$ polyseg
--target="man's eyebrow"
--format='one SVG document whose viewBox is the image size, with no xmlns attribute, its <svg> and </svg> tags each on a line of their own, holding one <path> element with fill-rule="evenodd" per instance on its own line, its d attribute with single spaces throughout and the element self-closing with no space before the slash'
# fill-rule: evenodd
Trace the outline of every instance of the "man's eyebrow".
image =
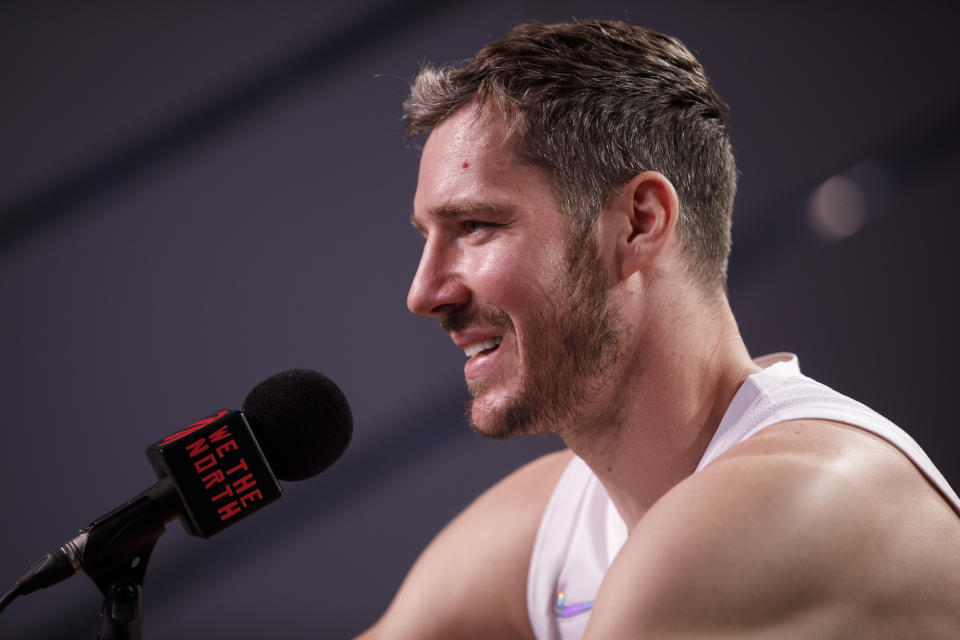
<svg viewBox="0 0 960 640">
<path fill-rule="evenodd" d="M 416 213 L 412 213 L 409 219 L 410 224 L 419 232 L 422 234 L 426 232 L 423 226 L 416 217 Z"/>
<path fill-rule="evenodd" d="M 484 214 L 505 216 L 513 214 L 514 208 L 480 200 L 467 199 L 453 202 L 428 210 L 426 217 L 433 217 L 441 219 L 455 219 Z M 414 212 L 410 219 L 411 224 L 418 230 L 422 230 L 423 224 Z"/>
</svg>

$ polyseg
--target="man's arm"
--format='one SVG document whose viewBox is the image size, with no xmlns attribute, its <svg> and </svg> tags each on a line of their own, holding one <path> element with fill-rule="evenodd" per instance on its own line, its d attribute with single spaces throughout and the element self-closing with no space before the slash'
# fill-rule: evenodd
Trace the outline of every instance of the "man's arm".
<svg viewBox="0 0 960 640">
<path fill-rule="evenodd" d="M 531 553 L 540 520 L 558 479 L 573 455 L 564 451 L 545 456 L 521 468 L 484 493 L 440 533 L 417 560 L 385 614 L 377 624 L 360 637 L 364 640 L 386 639 L 397 640 L 520 638 L 533 638 L 526 612 L 526 583 Z"/>
<path fill-rule="evenodd" d="M 960 520 L 904 456 L 879 439 L 855 428 L 821 421 L 779 424 L 738 446 L 670 491 L 640 520 L 612 566 L 597 597 L 585 638 L 656 638 L 660 640 L 710 638 L 953 637 L 960 631 L 955 604 L 960 596 L 960 553 Z"/>
</svg>

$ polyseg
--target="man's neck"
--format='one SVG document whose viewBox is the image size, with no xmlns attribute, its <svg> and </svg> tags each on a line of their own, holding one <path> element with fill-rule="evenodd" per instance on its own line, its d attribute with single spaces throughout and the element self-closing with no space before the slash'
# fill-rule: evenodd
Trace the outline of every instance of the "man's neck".
<svg viewBox="0 0 960 640">
<path fill-rule="evenodd" d="M 760 369 L 751 360 L 743 343 L 726 298 L 706 307 L 693 305 L 688 309 L 677 308 L 671 315 L 647 322 L 635 338 L 632 355 L 618 376 L 618 385 L 605 400 L 603 412 L 598 411 L 593 424 L 572 434 L 563 434 L 568 446 L 588 464 L 604 485 L 619 513 L 631 529 L 654 503 L 674 486 L 693 473 L 734 396 L 746 378 Z"/>
</svg>

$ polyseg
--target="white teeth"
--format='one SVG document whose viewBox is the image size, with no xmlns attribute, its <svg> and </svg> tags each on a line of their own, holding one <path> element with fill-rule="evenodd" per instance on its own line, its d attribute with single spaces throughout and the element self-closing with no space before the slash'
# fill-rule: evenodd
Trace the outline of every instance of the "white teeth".
<svg viewBox="0 0 960 640">
<path fill-rule="evenodd" d="M 494 348 L 502 343 L 502 337 L 498 336 L 498 337 L 471 344 L 467 346 L 463 349 L 468 358 L 473 356 L 482 351 Z"/>
</svg>

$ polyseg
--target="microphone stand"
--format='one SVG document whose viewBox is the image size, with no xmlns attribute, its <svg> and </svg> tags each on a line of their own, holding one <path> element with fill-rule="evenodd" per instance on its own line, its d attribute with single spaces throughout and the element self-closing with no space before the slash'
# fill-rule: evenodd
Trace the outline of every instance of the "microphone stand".
<svg viewBox="0 0 960 640">
<path fill-rule="evenodd" d="M 179 498 L 172 482 L 167 476 L 147 490 L 91 524 L 85 532 L 86 538 L 82 553 L 84 570 L 91 578 L 104 596 L 98 640 L 142 640 L 142 606 L 143 584 L 148 561 L 158 539 L 165 532 L 164 523 L 175 517 Z"/>
</svg>

